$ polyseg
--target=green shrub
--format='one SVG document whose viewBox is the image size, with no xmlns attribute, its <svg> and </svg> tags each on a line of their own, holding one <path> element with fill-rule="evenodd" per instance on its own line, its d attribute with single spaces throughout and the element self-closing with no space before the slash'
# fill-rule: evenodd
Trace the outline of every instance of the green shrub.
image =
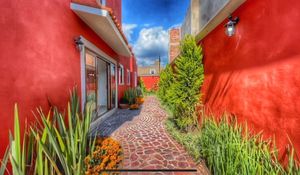
<svg viewBox="0 0 300 175">
<path fill-rule="evenodd" d="M 271 140 L 263 140 L 261 134 L 251 134 L 246 126 L 245 128 L 238 124 L 235 118 L 230 118 L 224 114 L 220 122 L 216 122 L 212 117 L 206 117 L 203 121 L 201 131 L 194 133 L 183 133 L 178 130 L 171 118 L 166 123 L 166 127 L 172 136 L 187 149 L 190 154 L 194 157 L 196 161 L 200 161 L 200 157 L 205 160 L 212 174 L 221 175 L 244 174 L 263 175 L 268 174 L 273 174 L 275 175 L 280 174 L 284 175 L 285 174 L 289 175 L 300 174 L 299 164 L 294 158 L 294 150 L 291 148 L 288 154 L 289 158 L 289 163 L 287 168 L 283 167 L 278 160 L 277 148 L 271 148 Z"/>
<path fill-rule="evenodd" d="M 171 66 L 167 66 L 165 70 L 160 74 L 159 89 L 158 95 L 164 104 L 166 104 L 171 110 L 173 114 L 174 119 L 178 127 L 182 130 L 189 131 L 197 127 L 197 116 L 195 112 L 197 105 L 201 105 L 200 98 L 201 98 L 200 89 L 203 83 L 204 77 L 204 71 L 202 61 L 203 56 L 201 47 L 197 46 L 195 39 L 191 36 L 187 35 L 181 44 L 181 52 L 179 56 L 175 61 L 174 69 L 173 71 Z"/>
<path fill-rule="evenodd" d="M 145 86 L 144 82 L 141 78 L 140 80 L 139 78 L 138 85 L 140 88 L 143 94 L 146 94 L 147 92 L 147 90 Z"/>
<path fill-rule="evenodd" d="M 138 98 L 139 97 L 144 97 L 144 95 L 142 90 L 138 85 L 136 88 Z"/>
<path fill-rule="evenodd" d="M 163 104 L 168 105 L 166 106 L 171 107 L 171 101 L 169 100 L 171 95 L 172 95 L 170 89 L 169 89 L 174 82 L 174 79 L 173 70 L 171 66 L 171 65 L 167 64 L 165 68 L 160 74 L 160 79 L 158 84 L 159 88 L 157 94 L 160 99 L 161 100 Z"/>
<path fill-rule="evenodd" d="M 177 124 L 180 128 L 186 130 L 197 125 L 197 115 L 195 115 L 195 110 L 196 106 L 199 102 L 200 98 L 200 87 L 202 86 L 204 78 L 204 71 L 202 61 L 203 56 L 201 47 L 197 46 L 195 39 L 191 36 L 186 36 L 181 45 L 181 52 L 179 57 L 175 61 L 175 80 L 171 88 L 172 94 L 172 108 L 174 117 Z"/>
</svg>

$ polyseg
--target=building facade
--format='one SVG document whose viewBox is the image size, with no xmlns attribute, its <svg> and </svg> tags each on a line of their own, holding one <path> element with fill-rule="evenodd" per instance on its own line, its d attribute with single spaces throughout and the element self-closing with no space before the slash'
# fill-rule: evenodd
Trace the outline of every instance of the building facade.
<svg viewBox="0 0 300 175">
<path fill-rule="evenodd" d="M 87 105 L 92 107 L 94 113 L 93 122 L 98 121 L 112 114 L 118 106 L 118 100 L 127 88 L 137 86 L 137 69 L 135 57 L 121 29 L 121 0 L 106 0 L 104 4 L 97 0 L 52 0 L 30 1 L 5 0 L 0 2 L 0 9 L 2 13 L 2 17 L 0 21 L 1 33 L 0 72 L 0 110 L 1 128 L 0 137 L 2 141 L 0 145 L 0 157 L 2 157 L 8 142 L 9 130 L 13 129 L 13 107 L 16 102 L 19 108 L 21 129 L 25 127 L 26 122 L 30 124 L 36 120 L 32 113 L 37 107 L 41 107 L 45 112 L 53 106 L 57 106 L 61 110 L 65 108 L 69 97 L 69 92 L 73 87 L 77 86 L 81 101 L 81 110 Z"/>
<path fill-rule="evenodd" d="M 175 59 L 180 53 L 180 48 L 181 32 L 180 27 L 176 27 L 178 28 L 171 28 L 169 31 L 169 63 L 172 63 Z"/>
<path fill-rule="evenodd" d="M 300 153 L 300 130 L 299 126 L 300 120 L 300 78 L 300 46 L 298 43 L 300 40 L 300 34 L 298 31 L 300 27 L 300 17 L 299 12 L 300 2 L 296 0 L 292 0 L 287 3 L 283 1 L 269 0 L 222 0 L 218 1 L 202 0 L 192 0 L 191 3 L 195 3 L 199 2 L 199 8 L 187 13 L 190 14 L 196 14 L 196 18 L 187 18 L 191 21 L 182 23 L 192 25 L 190 26 L 183 25 L 182 31 L 195 36 L 199 45 L 203 47 L 205 77 L 203 87 L 200 89 L 203 94 L 203 102 L 207 111 L 211 112 L 217 115 L 226 111 L 236 116 L 241 123 L 247 122 L 251 129 L 257 132 L 263 131 L 264 138 L 275 137 L 280 153 L 283 153 L 286 145 L 291 140 L 295 147 L 298 153 Z M 230 37 L 225 34 L 226 27 L 223 26 L 228 22 L 228 17 L 231 13 L 233 17 L 239 17 L 239 21 L 235 26 L 235 34 Z M 188 30 L 194 26 L 200 30 L 193 33 Z"/>
<path fill-rule="evenodd" d="M 155 61 L 154 64 L 147 66 L 138 66 L 138 78 L 143 81 L 147 90 L 157 90 L 157 86 L 159 81 L 159 75 L 161 71 L 162 67 L 161 69 L 160 59 L 159 59 Z"/>
</svg>

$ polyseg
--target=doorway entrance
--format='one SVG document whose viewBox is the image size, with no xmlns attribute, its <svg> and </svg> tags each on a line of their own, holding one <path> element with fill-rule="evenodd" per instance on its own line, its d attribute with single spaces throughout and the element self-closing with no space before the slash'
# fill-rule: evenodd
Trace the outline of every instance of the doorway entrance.
<svg viewBox="0 0 300 175">
<path fill-rule="evenodd" d="M 97 119 L 116 107 L 116 68 L 115 64 L 110 62 L 98 55 L 92 52 L 93 51 L 86 50 L 85 55 L 85 65 L 86 93 L 86 107 L 92 111 L 92 121 Z"/>
</svg>

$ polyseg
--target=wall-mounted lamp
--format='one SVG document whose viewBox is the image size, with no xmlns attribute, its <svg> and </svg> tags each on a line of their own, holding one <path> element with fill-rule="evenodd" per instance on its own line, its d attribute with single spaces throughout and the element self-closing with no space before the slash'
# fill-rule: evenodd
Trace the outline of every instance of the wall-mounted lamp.
<svg viewBox="0 0 300 175">
<path fill-rule="evenodd" d="M 75 45 L 76 43 L 76 48 L 80 51 L 81 51 L 83 46 L 83 42 L 81 41 L 81 37 L 79 37 L 81 36 L 77 37 L 74 39 Z"/>
<path fill-rule="evenodd" d="M 233 20 L 233 17 L 230 15 L 228 18 L 229 22 L 228 20 L 227 24 L 225 24 L 226 29 L 225 30 L 226 35 L 228 35 L 230 37 L 234 35 L 235 33 L 235 26 L 239 21 L 239 17 L 235 17 Z"/>
</svg>

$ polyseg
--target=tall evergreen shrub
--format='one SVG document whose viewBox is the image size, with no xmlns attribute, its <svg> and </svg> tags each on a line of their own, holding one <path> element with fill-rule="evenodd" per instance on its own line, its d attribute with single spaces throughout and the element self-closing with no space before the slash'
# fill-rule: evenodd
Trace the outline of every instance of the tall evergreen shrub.
<svg viewBox="0 0 300 175">
<path fill-rule="evenodd" d="M 138 85 L 142 91 L 143 95 L 144 94 L 148 91 L 147 90 L 145 86 L 144 81 L 140 78 L 138 82 Z"/>
<path fill-rule="evenodd" d="M 197 117 L 195 113 L 196 106 L 200 103 L 200 87 L 202 86 L 204 78 L 204 70 L 202 62 L 203 55 L 202 52 L 202 48 L 197 45 L 194 37 L 187 35 L 184 39 L 181 44 L 181 52 L 179 57 L 175 61 L 175 70 L 174 82 L 170 88 L 171 93 L 170 97 L 172 97 L 170 100 L 172 105 L 171 109 L 173 113 L 174 118 L 178 127 L 186 131 L 191 129 L 197 125 Z"/>
<path fill-rule="evenodd" d="M 200 98 L 201 96 L 200 91 L 200 87 L 202 86 L 204 78 L 204 70 L 202 62 L 203 55 L 202 54 L 202 48 L 197 45 L 195 39 L 191 36 L 187 35 L 181 44 L 181 51 L 180 56 L 176 59 L 174 67 L 167 65 L 165 69 L 161 72 L 160 77 L 158 95 L 162 102 L 167 105 L 173 114 L 174 119 L 176 123 L 179 128 L 186 131 L 191 129 L 197 125 L 197 117 L 195 113 L 196 106 L 200 103 Z"/>
<path fill-rule="evenodd" d="M 171 65 L 167 64 L 165 68 L 160 74 L 160 79 L 158 85 L 159 87 L 158 92 L 157 94 L 160 99 L 163 103 L 169 107 L 170 107 L 170 97 L 171 93 L 170 92 L 170 88 L 174 82 L 174 79 L 173 70 L 171 66 Z"/>
</svg>

